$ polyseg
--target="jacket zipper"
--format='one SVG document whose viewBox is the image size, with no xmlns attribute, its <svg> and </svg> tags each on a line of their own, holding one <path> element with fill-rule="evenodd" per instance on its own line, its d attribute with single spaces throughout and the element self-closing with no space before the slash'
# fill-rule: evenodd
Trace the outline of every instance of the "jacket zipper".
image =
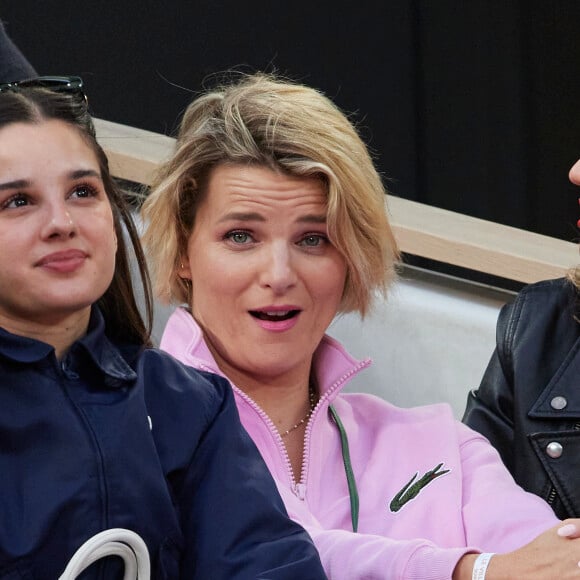
<svg viewBox="0 0 580 580">
<path fill-rule="evenodd" d="M 284 462 L 291 485 L 292 490 L 300 499 L 304 499 L 305 491 L 295 482 L 290 459 L 282 439 L 278 431 L 269 416 L 265 412 L 254 400 L 238 387 L 230 381 L 233 391 L 243 399 L 258 415 L 266 425 L 273 437 L 277 447 L 284 460 Z M 196 367 L 204 371 L 212 372 L 226 378 L 220 370 L 200 362 Z M 314 416 L 316 409 L 312 413 L 311 419 Z"/>
<path fill-rule="evenodd" d="M 295 494 L 300 497 L 298 488 L 293 475 L 290 459 L 282 439 L 273 422 L 264 410 L 250 397 L 238 387 L 234 385 L 232 385 L 233 390 L 255 411 L 264 422 L 268 428 L 274 439 L 278 449 L 282 456 L 290 479 L 292 489 Z"/>
<path fill-rule="evenodd" d="M 330 399 L 333 398 L 334 393 L 354 376 L 364 369 L 371 365 L 371 361 L 367 358 L 360 362 L 332 384 L 320 398 L 318 403 L 313 412 L 311 419 L 308 423 L 305 433 L 304 442 L 302 464 L 301 483 L 304 487 L 305 492 L 307 476 L 308 474 L 310 454 L 310 442 L 312 430 L 320 407 L 328 402 L 326 409 L 331 402 Z"/>
<path fill-rule="evenodd" d="M 557 492 L 555 487 L 556 486 L 552 485 L 549 492 L 547 497 L 546 500 L 549 505 L 552 506 L 557 496 Z M 580 430 L 580 422 L 574 425 L 573 430 Z"/>
<path fill-rule="evenodd" d="M 283 458 L 287 473 L 293 493 L 301 500 L 305 500 L 306 494 L 306 480 L 307 476 L 309 459 L 310 439 L 313 425 L 320 412 L 320 408 L 330 399 L 333 393 L 354 375 L 370 365 L 371 360 L 365 359 L 349 371 L 343 375 L 320 397 L 319 401 L 313 411 L 305 432 L 303 451 L 301 475 L 298 482 L 295 480 L 290 459 L 282 438 L 271 419 L 256 402 L 238 387 L 232 384 L 233 390 L 261 417 L 271 433 L 279 451 Z M 207 369 L 212 372 L 216 372 L 215 370 Z M 206 365 L 198 365 L 201 367 Z"/>
</svg>

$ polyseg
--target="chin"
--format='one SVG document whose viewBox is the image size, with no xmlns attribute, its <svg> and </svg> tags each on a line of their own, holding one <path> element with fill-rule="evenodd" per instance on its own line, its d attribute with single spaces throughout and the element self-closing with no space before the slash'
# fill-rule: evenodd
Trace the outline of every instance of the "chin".
<svg viewBox="0 0 580 580">
<path fill-rule="evenodd" d="M 280 356 L 274 359 L 257 361 L 255 365 L 252 365 L 252 371 L 256 374 L 262 376 L 277 377 L 293 371 L 293 370 L 299 366 L 299 363 L 294 363 L 286 358 L 281 360 Z"/>
<path fill-rule="evenodd" d="M 69 296 L 65 298 L 58 298 L 56 297 L 52 300 L 46 298 L 37 304 L 37 307 L 40 307 L 39 312 L 40 317 L 52 314 L 55 316 L 68 316 L 83 312 L 91 307 L 101 297 L 89 296 Z"/>
</svg>

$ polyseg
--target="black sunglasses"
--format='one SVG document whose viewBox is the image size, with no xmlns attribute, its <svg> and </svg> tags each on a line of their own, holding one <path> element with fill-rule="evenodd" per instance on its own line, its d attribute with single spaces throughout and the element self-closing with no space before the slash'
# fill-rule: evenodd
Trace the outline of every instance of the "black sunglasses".
<svg viewBox="0 0 580 580">
<path fill-rule="evenodd" d="M 77 95 L 87 102 L 87 98 L 83 90 L 84 83 L 81 77 L 75 76 L 42 76 L 34 78 L 0 84 L 0 93 L 5 92 L 17 92 L 21 89 L 32 88 L 44 88 L 50 91 L 68 93 Z"/>
</svg>

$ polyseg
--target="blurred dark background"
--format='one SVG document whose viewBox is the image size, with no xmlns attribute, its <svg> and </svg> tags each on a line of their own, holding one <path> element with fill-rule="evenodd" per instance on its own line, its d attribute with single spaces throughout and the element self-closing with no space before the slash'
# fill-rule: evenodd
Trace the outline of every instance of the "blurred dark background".
<svg viewBox="0 0 580 580">
<path fill-rule="evenodd" d="M 150 0 L 105 2 L 61 0 L 54 2 L 25 1 L 4 3 L 1 16 L 11 37 L 41 74 L 79 74 L 84 78 L 94 116 L 171 135 L 185 106 L 213 73 L 234 67 L 243 71 L 274 70 L 323 90 L 356 120 L 392 193 L 410 199 L 569 240 L 577 240 L 578 193 L 567 179 L 568 169 L 580 155 L 580 0 L 469 0 L 320 1 L 210 0 Z"/>
</svg>

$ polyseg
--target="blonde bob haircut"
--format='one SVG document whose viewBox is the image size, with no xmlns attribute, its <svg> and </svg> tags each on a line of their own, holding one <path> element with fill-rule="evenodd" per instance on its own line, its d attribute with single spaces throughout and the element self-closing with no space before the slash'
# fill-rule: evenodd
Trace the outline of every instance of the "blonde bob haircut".
<svg viewBox="0 0 580 580">
<path fill-rule="evenodd" d="M 247 76 L 201 95 L 188 106 L 182 119 L 173 156 L 159 168 L 142 210 L 146 230 L 142 238 L 149 257 L 155 292 L 163 302 L 189 303 L 191 299 L 189 283 L 178 276 L 178 271 L 186 255 L 187 243 L 195 224 L 196 212 L 206 193 L 206 185 L 212 169 L 223 164 L 238 164 L 262 166 L 292 176 L 319 177 L 327 190 L 327 227 L 329 239 L 345 258 L 347 275 L 339 312 L 358 311 L 362 317 L 368 310 L 376 291 L 384 293 L 393 278 L 398 252 L 385 207 L 385 190 L 367 149 L 350 121 L 329 99 L 314 89 L 266 74 L 260 73 Z"/>
</svg>

